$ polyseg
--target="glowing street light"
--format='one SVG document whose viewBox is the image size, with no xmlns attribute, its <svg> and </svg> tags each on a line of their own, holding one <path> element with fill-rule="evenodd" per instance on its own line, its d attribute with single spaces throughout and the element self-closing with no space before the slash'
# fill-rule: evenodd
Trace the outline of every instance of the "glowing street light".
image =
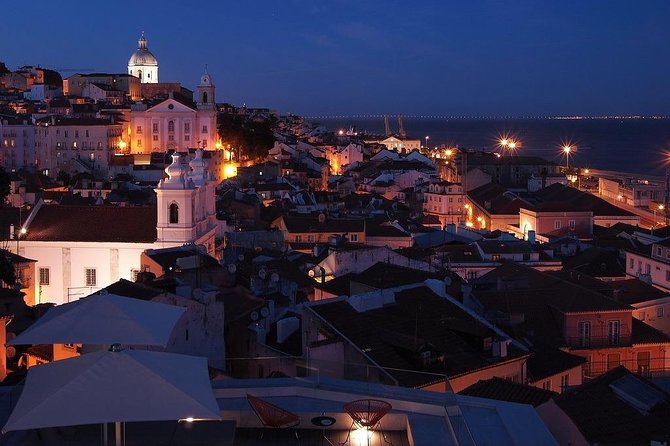
<svg viewBox="0 0 670 446">
<path fill-rule="evenodd" d="M 562 149 L 566 156 L 566 169 L 569 169 L 569 157 L 573 149 L 573 147 L 569 145 L 564 145 L 562 148 Z"/>
<path fill-rule="evenodd" d="M 428 148 L 428 144 L 429 136 L 425 136 L 425 147 Z"/>
</svg>

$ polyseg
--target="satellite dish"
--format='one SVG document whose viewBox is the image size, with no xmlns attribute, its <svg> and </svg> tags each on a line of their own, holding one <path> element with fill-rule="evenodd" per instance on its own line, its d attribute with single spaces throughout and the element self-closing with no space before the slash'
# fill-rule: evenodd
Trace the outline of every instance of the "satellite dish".
<svg viewBox="0 0 670 446">
<path fill-rule="evenodd" d="M 228 267 L 228 271 L 232 274 L 234 274 L 236 272 L 236 268 L 237 269 L 235 264 L 229 264 Z"/>
<path fill-rule="evenodd" d="M 267 307 L 262 307 L 260 311 L 261 316 L 265 318 L 268 317 L 269 313 L 269 311 Z"/>
<path fill-rule="evenodd" d="M 6 354 L 7 358 L 11 359 L 15 357 L 17 352 L 16 353 L 16 348 L 13 346 L 8 346 L 6 350 Z"/>
<path fill-rule="evenodd" d="M 266 278 L 267 274 L 267 270 L 265 268 L 261 268 L 258 273 L 259 278 L 264 279 Z"/>
<path fill-rule="evenodd" d="M 259 315 L 257 311 L 252 311 L 250 315 L 252 321 L 256 322 L 259 318 Z"/>
<path fill-rule="evenodd" d="M 279 275 L 276 273 L 272 273 L 270 278 L 271 282 L 275 283 L 279 281 Z"/>
</svg>

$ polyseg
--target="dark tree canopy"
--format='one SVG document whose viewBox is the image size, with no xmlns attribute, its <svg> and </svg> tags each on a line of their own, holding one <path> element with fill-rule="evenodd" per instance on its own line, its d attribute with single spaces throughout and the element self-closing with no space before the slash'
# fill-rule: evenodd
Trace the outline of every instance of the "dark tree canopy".
<svg viewBox="0 0 670 446">
<path fill-rule="evenodd" d="M 250 118 L 238 115 L 224 113 L 219 115 L 219 136 L 224 143 L 234 148 L 239 148 L 248 158 L 256 160 L 266 156 L 268 151 L 274 144 L 274 135 L 273 128 L 276 123 L 275 119 Z"/>
<path fill-rule="evenodd" d="M 5 206 L 7 198 L 10 192 L 10 175 L 6 172 L 4 168 L 0 167 L 0 206 Z"/>
</svg>

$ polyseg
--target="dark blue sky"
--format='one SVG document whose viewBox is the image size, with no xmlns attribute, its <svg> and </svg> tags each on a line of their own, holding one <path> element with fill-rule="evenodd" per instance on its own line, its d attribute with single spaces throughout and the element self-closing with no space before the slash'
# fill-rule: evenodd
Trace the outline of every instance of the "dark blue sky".
<svg viewBox="0 0 670 446">
<path fill-rule="evenodd" d="M 670 1 L 601 0 L 525 1 L 368 0 L 124 1 L 106 4 L 82 0 L 39 3 L 33 9 L 20 1 L 3 4 L 3 25 L 0 34 L 0 59 L 12 69 L 27 63 L 59 68 L 93 68 L 97 71 L 124 72 L 141 30 L 145 30 L 149 46 L 159 60 L 161 81 L 179 81 L 193 89 L 206 63 L 217 87 L 217 100 L 309 115 L 375 113 L 517 116 L 559 114 L 670 114 L 670 25 Z"/>
</svg>

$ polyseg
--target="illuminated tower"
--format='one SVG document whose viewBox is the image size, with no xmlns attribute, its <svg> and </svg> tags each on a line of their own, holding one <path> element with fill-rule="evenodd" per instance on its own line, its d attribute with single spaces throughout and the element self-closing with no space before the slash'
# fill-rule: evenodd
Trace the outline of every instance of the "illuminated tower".
<svg viewBox="0 0 670 446">
<path fill-rule="evenodd" d="M 159 83 L 158 72 L 158 63 L 156 57 L 148 50 L 147 41 L 143 32 L 138 42 L 138 48 L 131 56 L 128 63 L 128 74 L 132 75 L 139 78 L 141 83 Z"/>
<path fill-rule="evenodd" d="M 196 101 L 198 110 L 215 110 L 216 108 L 215 87 L 212 82 L 211 77 L 205 69 L 205 73 L 201 76 L 200 83 L 197 88 L 197 99 Z"/>
</svg>

